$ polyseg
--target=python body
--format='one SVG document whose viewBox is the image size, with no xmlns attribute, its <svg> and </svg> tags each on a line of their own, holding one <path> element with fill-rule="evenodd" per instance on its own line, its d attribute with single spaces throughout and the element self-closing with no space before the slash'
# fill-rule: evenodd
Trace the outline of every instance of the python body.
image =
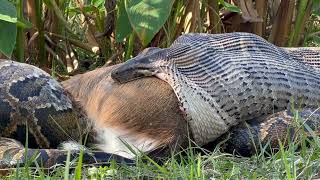
<svg viewBox="0 0 320 180">
<path fill-rule="evenodd" d="M 112 72 L 112 78 L 121 83 L 142 77 L 154 75 L 170 84 L 179 99 L 187 117 L 195 141 L 198 145 L 203 145 L 214 140 L 229 130 L 233 126 L 241 122 L 252 119 L 262 119 L 268 115 L 285 110 L 291 102 L 301 107 L 318 108 L 320 97 L 320 71 L 316 68 L 320 58 L 320 51 L 314 51 L 301 48 L 291 50 L 277 47 L 255 35 L 246 33 L 212 34 L 188 34 L 180 36 L 171 47 L 164 49 L 155 49 L 144 55 L 132 59 Z M 314 66 L 309 66 L 308 63 Z"/>
</svg>

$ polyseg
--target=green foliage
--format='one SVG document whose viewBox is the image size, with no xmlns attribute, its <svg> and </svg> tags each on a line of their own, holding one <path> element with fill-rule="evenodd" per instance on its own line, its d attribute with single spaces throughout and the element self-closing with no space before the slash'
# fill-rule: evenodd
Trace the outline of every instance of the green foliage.
<svg viewBox="0 0 320 180">
<path fill-rule="evenodd" d="M 73 13 L 69 15 L 75 15 L 77 13 L 82 13 L 80 12 L 87 13 L 92 13 L 98 11 L 105 11 L 105 9 L 103 5 L 104 3 L 105 2 L 100 0 L 98 1 L 92 1 L 91 4 L 87 4 L 80 8 L 80 7 L 73 5 L 69 5 L 71 6 L 66 7 L 66 12 L 64 13 Z"/>
<path fill-rule="evenodd" d="M 7 22 L 16 23 L 17 21 L 17 16 L 16 11 L 14 5 L 6 0 L 0 0 L 1 5 L 0 8 L 0 20 L 6 21 Z"/>
<path fill-rule="evenodd" d="M 171 0 L 122 0 L 119 7 L 119 15 L 117 22 L 117 40 L 120 41 L 125 37 L 129 35 L 133 29 L 138 36 L 144 46 L 148 45 L 151 41 L 157 32 L 159 31 L 166 21 L 170 14 L 173 3 L 173 1 Z"/>
<path fill-rule="evenodd" d="M 89 8 L 91 6 L 93 9 L 92 13 L 96 14 L 95 15 L 94 18 L 95 16 L 95 24 L 97 28 L 97 29 L 99 32 L 103 32 L 104 30 L 104 20 L 106 11 L 104 5 L 105 1 L 103 0 L 92 0 L 90 6 L 89 4 Z"/>
<path fill-rule="evenodd" d="M 313 11 L 312 14 L 318 16 L 320 16 L 320 0 L 314 0 L 313 5 L 313 9 L 312 7 Z"/>
<path fill-rule="evenodd" d="M 19 27 L 23 29 L 27 29 L 32 27 L 32 23 L 31 23 L 28 21 L 24 19 L 19 19 L 19 17 L 16 23 L 17 27 Z"/>
<path fill-rule="evenodd" d="M 92 0 L 91 3 L 94 7 L 96 7 L 100 9 L 104 9 L 105 7 L 104 8 L 105 0 Z"/>
<path fill-rule="evenodd" d="M 318 36 L 312 36 L 312 41 L 320 46 L 320 37 Z"/>
<path fill-rule="evenodd" d="M 12 54 L 15 45 L 16 39 L 17 29 L 16 24 L 5 21 L 0 20 L 0 42 L 6 42 L 4 43 L 0 43 L 0 52 L 1 52 L 6 56 L 10 58 Z"/>
<path fill-rule="evenodd" d="M 155 35 L 163 26 L 167 20 L 171 12 L 172 7 L 174 1 L 170 0 L 152 0 L 154 1 L 146 0 L 122 0 L 118 2 L 118 12 L 116 24 L 116 42 L 122 42 L 126 38 L 132 33 L 136 33 L 139 38 L 144 46 L 147 46 L 151 41 Z M 241 13 L 241 9 L 236 6 L 221 0 L 218 2 L 226 9 L 233 12 Z"/>
<path fill-rule="evenodd" d="M 117 42 L 121 42 L 132 33 L 132 29 L 128 18 L 128 15 L 125 8 L 125 4 L 124 0 L 120 0 L 118 4 L 118 10 L 116 24 L 115 35 L 116 33 L 116 40 Z"/>
<path fill-rule="evenodd" d="M 241 9 L 238 7 L 229 3 L 224 1 L 225 0 L 219 0 L 219 4 L 223 5 L 224 8 L 232 12 L 241 13 Z"/>
<path fill-rule="evenodd" d="M 103 23 L 105 16 L 105 11 L 106 11 L 104 6 L 105 0 L 92 0 L 80 7 L 73 4 L 70 4 L 70 6 L 66 7 L 65 12 L 67 14 L 74 16 L 78 14 L 84 13 L 85 14 L 93 14 L 93 16 L 92 16 L 95 21 L 95 23 L 98 27 L 99 31 L 102 32 L 104 27 L 103 28 Z"/>
<path fill-rule="evenodd" d="M 17 33 L 17 27 L 21 29 L 31 28 L 32 24 L 26 20 L 22 18 L 17 17 L 17 11 L 14 5 L 10 2 L 6 0 L 0 0 L 0 5 L 1 3 L 0 10 L 0 42 L 7 42 L 5 43 L 0 43 L 0 52 L 4 54 L 6 56 L 10 58 L 11 58 L 12 53 L 16 43 Z"/>
<path fill-rule="evenodd" d="M 0 43 L 0 52 L 1 52 L 6 56 L 10 58 L 12 54 L 15 45 L 16 39 L 17 29 L 16 25 L 17 21 L 17 13 L 15 8 L 14 5 L 6 0 L 0 0 L 0 5 L 1 3 L 0 10 Z"/>
<path fill-rule="evenodd" d="M 169 16 L 173 2 L 172 0 L 125 0 L 125 5 L 129 20 L 134 30 L 142 42 L 142 44 L 146 46 L 150 42 L 154 36 L 160 29 L 164 24 Z"/>
<path fill-rule="evenodd" d="M 320 28 L 319 24 L 320 20 L 320 0 L 318 0 L 313 2 L 312 13 L 310 18 L 307 24 L 307 29 L 303 45 L 306 46 L 315 46 L 320 47 Z"/>
</svg>

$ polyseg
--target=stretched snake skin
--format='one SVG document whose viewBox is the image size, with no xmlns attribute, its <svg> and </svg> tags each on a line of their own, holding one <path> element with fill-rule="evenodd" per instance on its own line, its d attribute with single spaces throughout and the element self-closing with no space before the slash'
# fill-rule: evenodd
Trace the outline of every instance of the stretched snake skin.
<svg viewBox="0 0 320 180">
<path fill-rule="evenodd" d="M 113 71 L 111 75 L 114 80 L 122 83 L 147 76 L 155 76 L 167 82 L 173 89 L 177 96 L 186 115 L 194 139 L 197 144 L 203 145 L 213 141 L 226 132 L 232 127 L 244 121 L 255 119 L 261 120 L 270 115 L 287 109 L 288 105 L 295 105 L 295 107 L 315 109 L 319 107 L 320 93 L 320 72 L 317 68 L 320 60 L 320 51 L 312 50 L 306 48 L 290 49 L 279 48 L 269 43 L 259 36 L 247 33 L 228 33 L 224 34 L 186 34 L 179 37 L 168 49 L 157 49 L 136 57 L 128 61 L 123 65 Z"/>
<path fill-rule="evenodd" d="M 74 141 L 79 142 L 87 136 L 87 144 L 94 143 L 94 139 L 95 133 L 92 129 L 91 121 L 87 117 L 83 110 L 61 86 L 61 85 L 48 74 L 40 69 L 30 65 L 7 60 L 0 60 L 0 160 L 0 168 L 16 167 L 19 162 L 22 166 L 27 160 L 36 155 L 36 160 L 40 165 L 40 161 L 44 167 L 50 167 L 58 163 L 62 163 L 66 160 L 67 150 L 56 149 L 59 144 L 66 141 Z M 132 163 L 133 161 L 107 153 L 96 151 L 84 154 L 84 163 L 108 162 L 111 158 L 121 163 L 122 162 Z M 28 140 L 28 152 L 25 158 L 25 150 L 21 143 L 24 143 Z M 71 157 L 76 157 L 80 150 L 74 150 Z M 25 139 L 28 130 L 28 139 Z"/>
</svg>

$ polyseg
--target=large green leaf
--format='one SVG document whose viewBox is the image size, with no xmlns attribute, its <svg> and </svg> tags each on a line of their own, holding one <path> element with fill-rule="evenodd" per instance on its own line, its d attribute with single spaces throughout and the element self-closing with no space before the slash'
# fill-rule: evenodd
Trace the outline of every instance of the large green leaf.
<svg viewBox="0 0 320 180">
<path fill-rule="evenodd" d="M 16 23 L 17 21 L 17 17 L 16 10 L 13 4 L 6 0 L 0 0 L 0 20 L 7 21 L 7 22 Z"/>
<path fill-rule="evenodd" d="M 16 27 L 17 19 L 16 9 L 13 4 L 6 0 L 0 0 L 0 48 L 0 52 L 1 52 L 6 56 L 10 58 L 16 41 L 17 25 Z"/>
<path fill-rule="evenodd" d="M 225 9 L 229 11 L 238 13 L 242 13 L 240 8 L 234 5 L 224 1 L 225 0 L 218 0 L 219 5 L 222 5 Z"/>
<path fill-rule="evenodd" d="M 132 33 L 132 30 L 125 7 L 125 0 L 122 0 L 119 2 L 118 9 L 119 7 L 118 11 L 116 23 L 115 35 L 116 37 L 116 42 L 121 42 Z"/>
<path fill-rule="evenodd" d="M 137 34 L 143 45 L 145 46 L 151 41 L 154 36 L 160 29 L 163 26 L 170 14 L 173 2 L 173 0 L 125 0 L 125 6 L 128 16 L 128 18 L 132 27 Z"/>
<path fill-rule="evenodd" d="M 1 20 L 0 21 L 0 52 L 4 53 L 3 54 L 9 58 L 10 58 L 16 41 L 17 27 L 15 23 L 8 22 Z"/>
<path fill-rule="evenodd" d="M 224 1 L 223 5 L 225 8 L 226 9 L 232 12 L 239 13 L 241 13 L 241 9 L 238 7 L 229 3 L 225 2 Z"/>
</svg>

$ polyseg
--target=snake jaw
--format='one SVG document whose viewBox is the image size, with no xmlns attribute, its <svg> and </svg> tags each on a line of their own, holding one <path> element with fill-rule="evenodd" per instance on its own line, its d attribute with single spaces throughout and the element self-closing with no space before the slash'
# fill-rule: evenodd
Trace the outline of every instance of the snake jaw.
<svg viewBox="0 0 320 180">
<path fill-rule="evenodd" d="M 138 79 L 145 77 L 152 76 L 156 74 L 156 71 L 155 71 L 151 69 L 147 69 L 141 68 L 137 69 L 128 67 L 125 65 L 123 65 L 111 72 L 111 78 L 115 81 L 122 84 L 125 83 Z"/>
<path fill-rule="evenodd" d="M 156 76 L 162 72 L 160 71 L 162 71 L 160 67 L 167 63 L 168 63 L 167 60 L 166 56 L 167 50 L 165 49 L 156 48 L 155 50 L 150 50 L 150 52 L 142 54 L 140 54 L 134 58 L 131 59 L 126 62 L 115 69 L 111 72 L 111 78 L 117 82 L 121 83 L 125 83 L 133 80 L 138 79 L 145 77 L 152 76 Z"/>
<path fill-rule="evenodd" d="M 157 75 L 157 70 L 154 63 L 149 60 L 151 59 L 146 57 L 142 57 L 140 58 L 135 58 L 128 61 L 111 72 L 111 78 L 117 82 L 121 83 L 125 83 L 131 81 L 145 77 Z"/>
</svg>

